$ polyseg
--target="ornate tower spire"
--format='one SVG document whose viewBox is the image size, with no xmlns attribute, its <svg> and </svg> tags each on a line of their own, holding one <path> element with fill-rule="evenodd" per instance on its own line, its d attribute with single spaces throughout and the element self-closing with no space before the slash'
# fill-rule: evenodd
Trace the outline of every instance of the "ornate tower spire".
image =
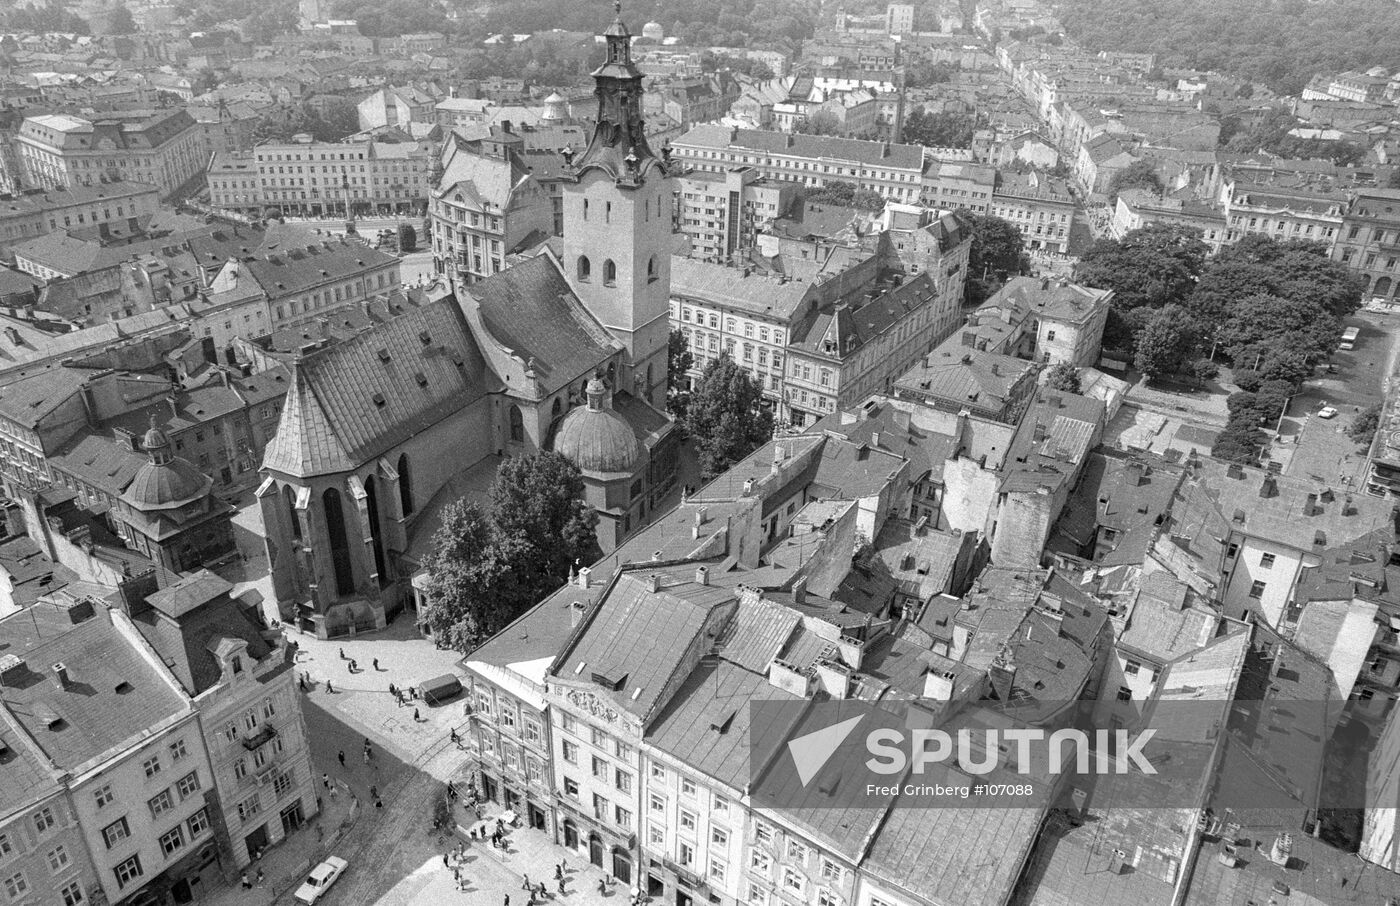
<svg viewBox="0 0 1400 906">
<path fill-rule="evenodd" d="M 574 175 L 580 176 L 593 166 L 602 169 L 623 186 L 639 187 L 653 169 L 666 170 L 666 164 L 652 152 L 647 143 L 641 109 L 643 77 L 631 58 L 631 34 L 621 17 L 621 1 L 614 0 L 615 19 L 605 32 L 606 56 L 602 65 L 593 72 L 598 109 L 594 131 L 587 147 L 575 162 Z"/>
</svg>

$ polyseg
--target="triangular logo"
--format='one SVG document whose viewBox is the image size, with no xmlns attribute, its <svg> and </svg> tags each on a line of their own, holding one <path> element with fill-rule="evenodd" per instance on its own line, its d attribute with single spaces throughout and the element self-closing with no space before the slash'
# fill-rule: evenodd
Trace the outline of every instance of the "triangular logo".
<svg viewBox="0 0 1400 906">
<path fill-rule="evenodd" d="M 862 716 L 856 716 L 789 741 L 788 746 L 801 783 L 805 787 L 820 771 L 835 751 L 845 740 L 862 720 Z"/>
</svg>

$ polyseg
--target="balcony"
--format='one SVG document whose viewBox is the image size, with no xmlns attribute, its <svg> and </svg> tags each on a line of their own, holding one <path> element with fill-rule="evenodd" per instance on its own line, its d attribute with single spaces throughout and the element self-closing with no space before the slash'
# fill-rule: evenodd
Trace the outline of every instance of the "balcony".
<svg viewBox="0 0 1400 906">
<path fill-rule="evenodd" d="M 270 723 L 264 722 L 258 731 L 250 736 L 244 737 L 241 741 L 244 748 L 249 751 L 255 750 L 269 742 L 277 736 L 276 730 Z"/>
</svg>

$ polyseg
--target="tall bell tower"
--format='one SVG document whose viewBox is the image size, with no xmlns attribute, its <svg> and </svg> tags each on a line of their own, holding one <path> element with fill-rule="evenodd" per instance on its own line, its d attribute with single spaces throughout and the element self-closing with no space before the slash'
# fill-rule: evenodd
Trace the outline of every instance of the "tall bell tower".
<svg viewBox="0 0 1400 906">
<path fill-rule="evenodd" d="M 563 266 L 581 301 L 626 348 L 627 353 L 618 386 L 664 409 L 666 389 L 673 190 L 669 152 L 658 158 L 647 144 L 641 110 L 643 77 L 631 59 L 631 35 L 620 17 L 621 1 L 615 3 L 617 17 L 605 33 L 606 59 L 593 73 L 598 110 L 590 142 L 581 154 L 566 153 L 569 180 L 564 184 Z"/>
</svg>

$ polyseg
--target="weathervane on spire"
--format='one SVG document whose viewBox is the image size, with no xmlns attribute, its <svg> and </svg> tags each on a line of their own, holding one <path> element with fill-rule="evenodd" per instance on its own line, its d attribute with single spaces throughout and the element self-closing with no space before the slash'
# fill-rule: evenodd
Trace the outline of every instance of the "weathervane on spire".
<svg viewBox="0 0 1400 906">
<path fill-rule="evenodd" d="M 616 15 L 620 18 L 620 16 L 622 5 L 621 0 L 614 0 L 614 7 Z"/>
</svg>

